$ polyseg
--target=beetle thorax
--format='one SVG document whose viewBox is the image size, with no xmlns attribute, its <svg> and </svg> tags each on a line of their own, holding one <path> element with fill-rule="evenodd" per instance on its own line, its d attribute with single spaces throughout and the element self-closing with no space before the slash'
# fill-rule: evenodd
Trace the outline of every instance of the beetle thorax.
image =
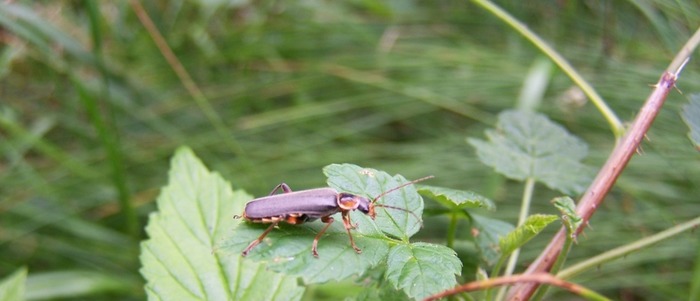
<svg viewBox="0 0 700 301">
<path fill-rule="evenodd" d="M 341 209 L 346 211 L 355 210 L 359 210 L 366 214 L 369 212 L 370 202 L 367 198 L 347 193 L 340 193 L 338 196 L 338 205 Z"/>
</svg>

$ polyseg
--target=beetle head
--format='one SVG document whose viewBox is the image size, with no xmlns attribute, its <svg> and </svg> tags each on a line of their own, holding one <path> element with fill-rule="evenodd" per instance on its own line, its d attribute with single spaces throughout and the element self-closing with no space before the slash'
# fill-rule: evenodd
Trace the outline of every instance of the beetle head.
<svg viewBox="0 0 700 301">
<path fill-rule="evenodd" d="M 374 207 L 370 200 L 368 198 L 362 197 L 358 197 L 358 205 L 357 209 L 363 213 L 370 216 L 373 220 L 374 218 Z"/>
</svg>

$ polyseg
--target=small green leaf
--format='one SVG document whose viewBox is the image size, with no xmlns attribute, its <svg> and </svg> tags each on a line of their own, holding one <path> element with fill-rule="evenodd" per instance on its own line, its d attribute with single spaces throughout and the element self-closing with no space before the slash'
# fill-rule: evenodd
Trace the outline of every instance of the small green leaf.
<svg viewBox="0 0 700 301">
<path fill-rule="evenodd" d="M 234 193 L 220 175 L 208 171 L 190 149 L 180 148 L 172 160 L 168 185 L 162 189 L 157 201 L 159 211 L 151 214 L 146 230 L 150 238 L 142 243 L 140 258 L 143 266 L 141 272 L 147 282 L 145 287 L 149 300 L 299 300 L 304 290 L 298 286 L 295 278 L 273 273 L 266 270 L 264 266 L 226 253 L 216 248 L 217 243 L 230 236 L 235 225 L 240 222 L 232 218 L 233 214 L 242 212 L 244 204 L 252 198 L 240 190 Z"/>
<path fill-rule="evenodd" d="M 376 207 L 377 213 L 376 220 L 372 221 L 368 216 L 356 211 L 351 214 L 352 220 L 360 223 L 358 232 L 376 231 L 365 226 L 375 225 L 383 232 L 407 242 L 410 237 L 419 231 L 422 225 L 422 215 L 425 204 L 413 185 L 408 185 L 396 191 L 390 192 L 377 201 L 377 205 L 387 205 L 403 209 L 407 211 L 397 209 L 381 207 Z M 341 192 L 351 193 L 367 197 L 372 199 L 389 190 L 408 182 L 403 176 L 398 175 L 392 176 L 384 172 L 351 164 L 332 164 L 324 167 L 323 172 L 328 178 L 327 182 L 329 186 Z"/>
<path fill-rule="evenodd" d="M 696 149 L 700 151 L 700 94 L 693 94 L 690 98 L 689 103 L 683 106 L 682 118 L 689 128 L 689 132 L 688 135 L 690 139 L 694 144 Z"/>
<path fill-rule="evenodd" d="M 68 271 L 58 271 L 39 273 L 34 273 L 28 277 L 26 287 L 26 298 L 31 300 L 42 299 L 73 298 L 109 292 L 127 292 L 132 291 L 134 287 L 139 286 L 115 275 L 92 271 L 70 270 Z"/>
<path fill-rule="evenodd" d="M 582 224 L 583 220 L 576 212 L 576 207 L 575 203 L 572 198 L 568 197 L 558 197 L 552 200 L 553 205 L 562 213 L 562 220 L 564 224 L 567 228 L 568 232 L 572 239 L 576 240 L 575 233 L 576 229 Z"/>
<path fill-rule="evenodd" d="M 25 300 L 25 283 L 27 275 L 27 268 L 20 268 L 10 275 L 0 280 L 0 301 L 20 301 Z"/>
<path fill-rule="evenodd" d="M 405 211 L 389 208 L 377 207 L 376 223 L 372 219 L 358 211 L 353 211 L 350 215 L 352 222 L 357 224 L 357 228 L 351 231 L 356 244 L 364 252 L 357 254 L 352 248 L 340 214 L 333 215 L 335 221 L 319 240 L 318 246 L 319 258 L 312 257 L 311 248 L 314 238 L 325 224 L 317 221 L 296 225 L 280 223 L 278 228 L 271 231 L 260 245 L 256 246 L 248 255 L 249 259 L 266 262 L 269 269 L 287 274 L 298 275 L 307 283 L 316 283 L 342 280 L 354 275 L 360 275 L 384 261 L 389 251 L 389 244 L 397 241 L 386 236 L 383 231 L 406 242 L 411 235 L 420 229 L 423 203 L 412 184 L 382 197 L 377 203 L 406 209 L 414 212 L 416 216 Z M 409 181 L 400 176 L 391 176 L 383 172 L 350 164 L 332 164 L 324 168 L 324 172 L 328 177 L 328 185 L 339 191 L 356 194 L 371 198 Z M 269 225 L 243 223 L 236 230 L 236 234 L 220 248 L 240 253 L 249 243 L 257 238 Z"/>
<path fill-rule="evenodd" d="M 512 179 L 521 180 L 532 177 L 552 188 L 568 194 L 576 194 L 583 191 L 592 178 L 592 169 L 579 162 L 587 155 L 587 145 L 583 141 L 567 132 L 564 128 L 552 122 L 544 115 L 530 112 L 512 111 L 505 111 L 499 115 L 497 130 L 486 130 L 489 141 L 469 138 L 468 142 L 475 147 L 479 158 L 483 163 L 494 168 L 498 172 Z"/>
<path fill-rule="evenodd" d="M 476 245 L 481 254 L 482 260 L 489 266 L 494 265 L 500 256 L 501 251 L 499 247 L 499 242 L 500 238 L 505 236 L 514 229 L 514 226 L 508 223 L 495 219 L 471 213 L 470 214 L 472 221 L 472 234 L 474 237 Z"/>
<path fill-rule="evenodd" d="M 444 246 L 419 242 L 411 244 L 401 244 L 393 247 L 390 251 L 387 262 L 388 266 L 386 277 L 396 288 L 401 289 L 410 297 L 419 300 L 436 293 L 453 287 L 457 284 L 455 276 L 461 273 L 462 264 L 453 250 Z"/>
<path fill-rule="evenodd" d="M 557 215 L 548 215 L 536 214 L 528 217 L 525 222 L 507 235 L 499 240 L 499 245 L 503 256 L 508 256 L 514 251 L 519 248 L 542 231 L 549 224 L 558 219 Z"/>
<path fill-rule="evenodd" d="M 419 194 L 434 200 L 446 207 L 453 209 L 476 208 L 484 208 L 493 211 L 496 207 L 493 201 L 485 197 L 473 192 L 441 187 L 422 185 L 417 185 Z"/>
</svg>

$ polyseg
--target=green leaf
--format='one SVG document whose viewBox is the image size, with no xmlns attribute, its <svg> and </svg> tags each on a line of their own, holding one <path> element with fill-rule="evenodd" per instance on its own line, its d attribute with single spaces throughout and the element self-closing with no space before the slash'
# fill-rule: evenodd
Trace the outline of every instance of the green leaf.
<svg viewBox="0 0 700 301">
<path fill-rule="evenodd" d="M 441 187 L 422 185 L 417 185 L 419 194 L 434 200 L 446 207 L 453 209 L 476 208 L 484 208 L 488 210 L 494 211 L 496 207 L 493 201 L 485 197 L 473 192 Z"/>
<path fill-rule="evenodd" d="M 232 215 L 242 211 L 244 204 L 252 198 L 243 192 L 231 190 L 229 184 L 222 179 L 220 175 L 208 171 L 199 159 L 188 148 L 180 148 L 172 160 L 168 184 L 161 192 L 157 201 L 159 211 L 151 214 L 146 230 L 150 238 L 142 243 L 140 258 L 143 266 L 141 272 L 147 282 L 145 286 L 149 300 L 299 300 L 304 290 L 297 286 L 295 278 L 269 272 L 263 265 L 222 252 L 215 247 L 217 243 L 230 236 L 235 225 L 240 222 L 233 219 Z"/>
<path fill-rule="evenodd" d="M 27 280 L 27 287 L 26 298 L 31 300 L 42 299 L 73 298 L 95 294 L 109 292 L 127 292 L 132 290 L 136 285 L 119 276 L 98 272 L 73 270 L 75 271 L 59 271 L 40 273 L 33 273 Z"/>
<path fill-rule="evenodd" d="M 499 246 L 500 238 L 506 236 L 509 232 L 513 231 L 515 227 L 507 222 L 471 213 L 470 215 L 472 219 L 472 227 L 471 232 L 474 237 L 476 246 L 480 252 L 483 261 L 490 266 L 496 263 L 501 253 Z"/>
<path fill-rule="evenodd" d="M 444 246 L 419 242 L 411 244 L 403 244 L 395 246 L 390 250 L 389 256 L 387 261 L 388 267 L 386 277 L 395 287 L 403 290 L 410 298 L 421 299 L 439 292 L 453 287 L 457 284 L 455 276 L 460 274 L 462 265 L 454 250 Z"/>
<path fill-rule="evenodd" d="M 694 144 L 696 149 L 700 150 L 700 94 L 693 94 L 690 98 L 689 103 L 683 106 L 682 118 L 689 128 L 689 132 L 688 135 L 690 139 Z"/>
<path fill-rule="evenodd" d="M 0 301 L 20 301 L 25 300 L 25 283 L 27 275 L 27 268 L 20 268 L 10 275 L 0 280 Z"/>
<path fill-rule="evenodd" d="M 424 205 L 422 198 L 418 194 L 414 185 L 408 185 L 396 191 L 390 192 L 377 201 L 377 205 L 387 205 L 403 209 L 407 211 L 382 207 L 376 207 L 377 213 L 376 220 L 372 221 L 369 217 L 357 211 L 351 213 L 352 220 L 359 223 L 359 232 L 376 231 L 365 226 L 376 225 L 376 229 L 407 242 L 410 237 L 419 231 L 422 226 L 422 216 Z M 324 167 L 323 172 L 328 178 L 327 182 L 329 186 L 341 192 L 351 193 L 367 197 L 371 199 L 375 198 L 383 193 L 408 182 L 403 176 L 398 175 L 392 176 L 384 172 L 351 164 L 332 164 Z"/>
<path fill-rule="evenodd" d="M 542 231 L 549 224 L 558 219 L 557 215 L 550 215 L 536 214 L 528 217 L 525 222 L 507 235 L 499 240 L 499 245 L 503 256 L 507 256 L 514 251 L 519 248 Z"/>
<path fill-rule="evenodd" d="M 497 130 L 486 130 L 488 141 L 470 138 L 466 140 L 475 147 L 479 158 L 483 163 L 494 168 L 498 172 L 512 179 L 523 180 L 532 177 L 550 187 L 568 194 L 575 194 L 583 192 L 592 177 L 592 169 L 579 162 L 587 155 L 587 144 L 541 114 L 517 111 L 505 111 L 499 115 Z"/>
<path fill-rule="evenodd" d="M 572 239 L 576 240 L 575 233 L 576 229 L 582 224 L 583 220 L 576 212 L 576 206 L 574 200 L 569 197 L 558 197 L 552 200 L 553 205 L 562 213 L 562 220 L 564 224 L 567 228 L 568 232 Z"/>
<path fill-rule="evenodd" d="M 421 227 L 420 215 L 423 208 L 422 198 L 418 195 L 412 184 L 382 197 L 377 203 L 408 209 L 416 214 L 418 218 L 402 210 L 378 207 L 376 222 L 358 211 L 350 213 L 352 222 L 357 224 L 357 228 L 351 231 L 358 247 L 364 251 L 358 255 L 350 245 L 348 236 L 339 214 L 333 215 L 335 221 L 319 240 L 318 246 L 319 258 L 312 257 L 311 248 L 314 238 L 325 224 L 319 221 L 295 225 L 280 223 L 278 229 L 273 229 L 265 239 L 248 254 L 249 259 L 266 262 L 269 269 L 286 274 L 298 275 L 307 283 L 316 283 L 342 280 L 354 275 L 360 275 L 384 261 L 389 251 L 389 244 L 398 242 L 386 236 L 382 230 L 405 241 Z M 408 181 L 400 176 L 391 176 L 383 172 L 348 164 L 333 164 L 324 168 L 330 186 L 340 191 L 371 197 L 375 197 L 388 190 Z M 220 247 L 229 251 L 240 253 L 252 241 L 259 237 L 270 224 L 258 224 L 242 223 L 236 230 L 235 235 Z"/>
</svg>

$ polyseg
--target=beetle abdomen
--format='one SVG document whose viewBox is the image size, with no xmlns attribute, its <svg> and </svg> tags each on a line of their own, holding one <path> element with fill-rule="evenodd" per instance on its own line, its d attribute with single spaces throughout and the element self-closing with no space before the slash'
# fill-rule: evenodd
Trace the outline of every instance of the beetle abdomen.
<svg viewBox="0 0 700 301">
<path fill-rule="evenodd" d="M 313 189 L 274 195 L 257 199 L 246 204 L 245 211 L 245 217 L 250 220 L 256 222 L 273 222 L 281 219 L 287 221 L 299 223 L 310 221 L 326 216 L 331 215 L 339 211 L 337 200 L 338 193 L 335 189 L 329 188 L 320 188 L 318 189 Z"/>
</svg>

